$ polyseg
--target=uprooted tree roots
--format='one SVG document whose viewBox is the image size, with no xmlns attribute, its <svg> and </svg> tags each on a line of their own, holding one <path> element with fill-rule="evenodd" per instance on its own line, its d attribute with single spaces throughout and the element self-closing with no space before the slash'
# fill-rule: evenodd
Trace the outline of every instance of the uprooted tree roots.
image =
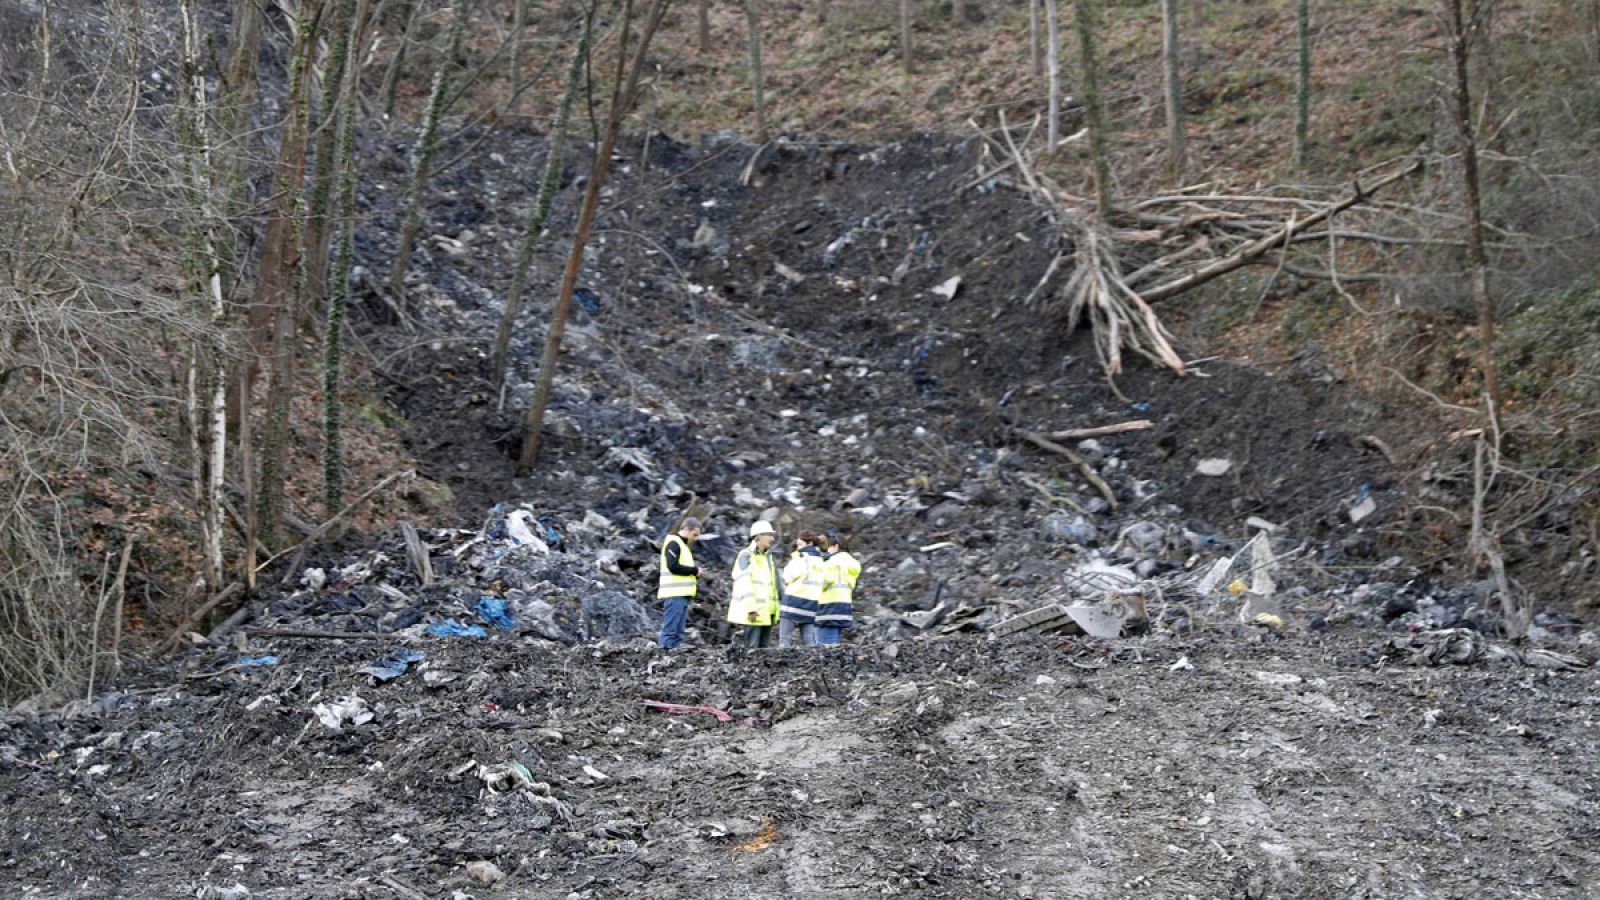
<svg viewBox="0 0 1600 900">
<path fill-rule="evenodd" d="M 1241 267 L 1267 260 L 1277 251 L 1281 268 L 1292 245 L 1320 238 L 1331 242 L 1326 272 L 1295 272 L 1339 281 L 1333 217 L 1365 202 L 1376 192 L 1422 169 L 1420 159 L 1383 166 L 1391 170 L 1367 187 L 1357 183 L 1341 197 L 1321 200 L 1307 197 L 1196 194 L 1188 191 L 1141 201 L 1128 213 L 1133 228 L 1118 227 L 1095 214 L 1092 203 L 1072 197 L 1036 167 L 1031 146 L 1037 120 L 1018 143 L 1002 113 L 998 129 L 979 132 L 984 141 L 975 183 L 1005 183 L 1023 192 L 1045 211 L 1063 246 L 1026 301 L 1066 315 L 1070 328 L 1086 317 L 1091 323 L 1097 355 L 1108 376 L 1122 372 L 1122 352 L 1127 349 L 1182 375 L 1186 366 L 1152 305 Z M 1124 261 L 1149 257 L 1152 246 L 1164 252 L 1125 275 Z M 1058 283 L 1057 275 L 1070 258 L 1070 274 Z M 1324 223 L 1329 226 L 1314 234 L 1307 230 Z M 1227 208 L 1215 206 L 1213 201 L 1227 201 Z"/>
</svg>

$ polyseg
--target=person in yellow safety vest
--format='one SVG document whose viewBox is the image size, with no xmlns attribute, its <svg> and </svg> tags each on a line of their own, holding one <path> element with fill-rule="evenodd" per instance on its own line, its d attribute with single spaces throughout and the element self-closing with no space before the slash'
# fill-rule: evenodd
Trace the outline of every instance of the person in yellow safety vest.
<svg viewBox="0 0 1600 900">
<path fill-rule="evenodd" d="M 830 533 L 823 539 L 827 550 L 826 564 L 829 569 L 817 619 L 818 645 L 831 646 L 840 644 L 842 629 L 852 626 L 853 593 L 861 572 L 861 564 L 846 548 L 843 541 L 838 535 Z"/>
<path fill-rule="evenodd" d="M 782 592 L 770 550 L 776 538 L 776 530 L 767 521 L 757 521 L 750 528 L 751 543 L 738 554 L 733 566 L 730 602 L 726 618 L 731 623 L 743 626 L 745 646 L 752 648 L 768 646 L 773 623 L 777 620 Z"/>
<path fill-rule="evenodd" d="M 670 650 L 680 645 L 684 637 L 688 608 L 697 593 L 699 569 L 694 560 L 692 546 L 701 533 L 701 524 L 697 518 L 690 516 L 683 519 L 675 533 L 669 534 L 662 544 L 659 562 L 659 577 L 657 597 L 663 603 L 663 615 L 658 644 L 661 649 Z"/>
<path fill-rule="evenodd" d="M 818 609 L 824 592 L 827 569 L 817 533 L 805 529 L 799 533 L 796 542 L 796 550 L 783 569 L 783 601 L 780 608 L 779 648 L 787 648 L 795 645 L 797 634 L 804 646 L 813 646 L 817 644 L 816 626 Z"/>
</svg>

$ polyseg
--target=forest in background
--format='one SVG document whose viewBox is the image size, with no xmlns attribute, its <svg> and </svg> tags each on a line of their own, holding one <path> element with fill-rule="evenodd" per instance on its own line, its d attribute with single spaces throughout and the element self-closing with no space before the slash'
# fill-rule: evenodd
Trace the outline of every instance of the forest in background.
<svg viewBox="0 0 1600 900">
<path fill-rule="evenodd" d="M 1437 544 L 1507 579 L 1540 560 L 1518 529 L 1578 495 L 1570 537 L 1592 556 L 1600 542 L 1600 507 L 1591 496 L 1600 434 L 1600 295 L 1592 262 L 1600 229 L 1600 2 L 1542 3 L 953 2 L 542 3 L 530 0 L 87 3 L 0 1 L 0 228 L 0 679 L 9 698 L 101 678 L 129 647 L 157 648 L 254 586 L 255 574 L 315 536 L 449 510 L 438 488 L 412 475 L 345 309 L 354 283 L 406 318 L 410 249 L 429 180 L 473 160 L 474 137 L 497 128 L 569 133 L 574 151 L 604 161 L 607 125 L 682 139 L 725 128 L 755 141 L 888 141 L 917 130 L 967 136 L 987 149 L 978 178 L 1034 195 L 1062 232 L 1060 270 L 1042 274 L 1038 299 L 1055 314 L 1132 326 L 1100 348 L 1109 369 L 1124 350 L 1171 362 L 1177 345 L 1274 364 L 1318 342 L 1354 381 L 1436 412 L 1439 429 L 1406 457 L 1442 473 L 1437 489 L 1471 495 L 1470 516 L 1440 515 Z M 357 192 L 368 151 L 395 142 L 409 149 L 400 254 L 364 256 Z M 528 242 L 572 239 L 544 231 L 554 186 L 530 210 Z M 514 276 L 507 304 L 528 287 Z"/>
</svg>

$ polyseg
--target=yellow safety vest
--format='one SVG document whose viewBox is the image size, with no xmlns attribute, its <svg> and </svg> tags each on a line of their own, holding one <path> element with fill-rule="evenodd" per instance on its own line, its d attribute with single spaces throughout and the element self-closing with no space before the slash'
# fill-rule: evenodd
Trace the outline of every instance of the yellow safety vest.
<svg viewBox="0 0 1600 900">
<path fill-rule="evenodd" d="M 776 622 L 778 614 L 778 586 L 777 573 L 770 553 L 758 551 L 753 544 L 740 552 L 733 566 L 731 598 L 726 618 L 731 623 L 749 626 L 770 626 Z"/>
<path fill-rule="evenodd" d="M 786 619 L 793 619 L 804 624 L 814 624 L 829 573 L 827 564 L 820 554 L 797 551 L 786 564 L 783 570 L 784 592 L 781 608 L 781 616 Z"/>
<path fill-rule="evenodd" d="M 659 556 L 659 576 L 658 599 L 678 597 L 694 597 L 697 591 L 697 577 L 692 575 L 677 575 L 669 570 L 667 560 L 667 549 L 675 541 L 680 545 L 679 558 L 680 565 L 690 566 L 695 565 L 690 545 L 677 534 L 672 534 L 663 542 Z"/>
<path fill-rule="evenodd" d="M 827 562 L 832 571 L 832 578 L 825 587 L 821 600 L 824 606 L 835 604 L 851 605 L 853 598 L 853 591 L 861 573 L 861 564 L 847 551 L 842 550 L 829 558 Z"/>
</svg>

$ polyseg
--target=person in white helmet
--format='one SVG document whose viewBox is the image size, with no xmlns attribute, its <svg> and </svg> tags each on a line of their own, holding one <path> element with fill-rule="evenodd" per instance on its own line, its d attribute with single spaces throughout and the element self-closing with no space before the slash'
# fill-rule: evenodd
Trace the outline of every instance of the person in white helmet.
<svg viewBox="0 0 1600 900">
<path fill-rule="evenodd" d="M 776 531 L 769 522 L 760 519 L 750 527 L 751 543 L 738 554 L 733 567 L 730 603 L 726 618 L 731 623 L 743 626 L 745 646 L 753 648 L 766 647 L 770 641 L 773 623 L 777 620 L 782 592 L 776 566 L 769 552 L 776 538 Z"/>
</svg>

